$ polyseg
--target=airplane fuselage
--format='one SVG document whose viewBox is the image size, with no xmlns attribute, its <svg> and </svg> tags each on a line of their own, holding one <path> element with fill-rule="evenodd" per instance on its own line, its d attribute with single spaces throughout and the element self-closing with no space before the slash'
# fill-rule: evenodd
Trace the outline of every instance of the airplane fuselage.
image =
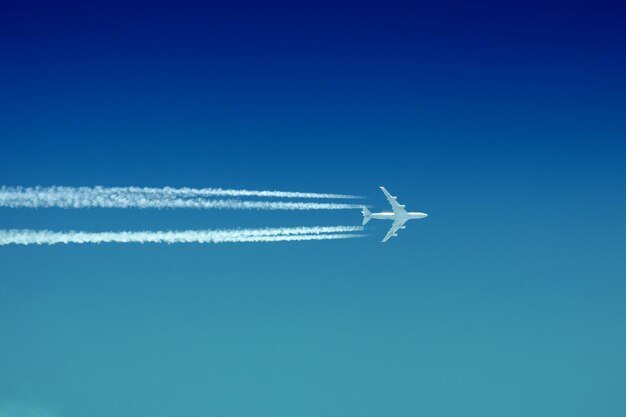
<svg viewBox="0 0 626 417">
<path fill-rule="evenodd" d="M 373 213 L 369 216 L 374 219 L 389 220 L 402 220 L 421 219 L 427 217 L 427 213 L 415 212 L 408 212 L 403 214 L 399 213 L 389 212 L 381 212 L 377 213 Z"/>
</svg>

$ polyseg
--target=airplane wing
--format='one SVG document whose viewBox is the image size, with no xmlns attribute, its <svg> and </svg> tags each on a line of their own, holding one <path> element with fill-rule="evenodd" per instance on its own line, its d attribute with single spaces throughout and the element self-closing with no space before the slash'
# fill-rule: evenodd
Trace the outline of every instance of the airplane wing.
<svg viewBox="0 0 626 417">
<path fill-rule="evenodd" d="M 395 214 L 404 214 L 406 213 L 405 206 L 398 203 L 396 197 L 391 195 L 383 186 L 380 187 L 390 204 Z"/>
<path fill-rule="evenodd" d="M 403 220 L 395 220 L 387 234 L 382 241 L 382 242 L 386 242 L 388 240 L 393 236 L 395 236 L 396 232 L 402 227 L 407 220 Z"/>
</svg>

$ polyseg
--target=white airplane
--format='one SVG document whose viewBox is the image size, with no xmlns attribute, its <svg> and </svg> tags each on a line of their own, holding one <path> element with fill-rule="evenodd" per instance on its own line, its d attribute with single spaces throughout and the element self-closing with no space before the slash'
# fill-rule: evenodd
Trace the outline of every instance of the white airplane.
<svg viewBox="0 0 626 417">
<path fill-rule="evenodd" d="M 380 187 L 390 204 L 394 212 L 388 212 L 372 213 L 365 207 L 362 208 L 363 220 L 363 225 L 367 224 L 372 219 L 393 220 L 393 224 L 387 234 L 381 242 L 385 242 L 392 237 L 397 236 L 397 231 L 400 229 L 405 229 L 404 223 L 412 219 L 421 219 L 429 216 L 425 213 L 419 212 L 407 212 L 404 205 L 399 204 L 397 201 L 397 197 L 391 195 L 383 186 Z"/>
</svg>

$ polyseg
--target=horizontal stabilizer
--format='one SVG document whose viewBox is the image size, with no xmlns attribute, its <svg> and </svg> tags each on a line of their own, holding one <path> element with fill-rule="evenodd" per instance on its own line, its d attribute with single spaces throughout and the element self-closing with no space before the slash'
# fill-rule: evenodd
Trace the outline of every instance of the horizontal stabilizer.
<svg viewBox="0 0 626 417">
<path fill-rule="evenodd" d="M 368 209 L 367 207 L 363 206 L 362 208 L 363 220 L 362 225 L 366 225 L 371 219 L 371 213 Z"/>
</svg>

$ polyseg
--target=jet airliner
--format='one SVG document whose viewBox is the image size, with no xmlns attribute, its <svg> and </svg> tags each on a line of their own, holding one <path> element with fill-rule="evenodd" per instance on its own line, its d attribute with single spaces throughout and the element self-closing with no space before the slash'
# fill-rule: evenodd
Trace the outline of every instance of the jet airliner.
<svg viewBox="0 0 626 417">
<path fill-rule="evenodd" d="M 393 222 L 391 227 L 387 234 L 381 242 L 385 242 L 392 237 L 397 236 L 397 231 L 400 229 L 405 229 L 404 224 L 408 221 L 414 219 L 421 219 L 429 216 L 425 213 L 419 212 L 407 212 L 404 205 L 399 204 L 397 201 L 397 197 L 391 195 L 382 185 L 380 188 L 389 202 L 392 208 L 393 212 L 388 212 L 372 213 L 365 207 L 362 208 L 363 220 L 363 225 L 367 224 L 372 219 L 392 220 Z"/>
</svg>

